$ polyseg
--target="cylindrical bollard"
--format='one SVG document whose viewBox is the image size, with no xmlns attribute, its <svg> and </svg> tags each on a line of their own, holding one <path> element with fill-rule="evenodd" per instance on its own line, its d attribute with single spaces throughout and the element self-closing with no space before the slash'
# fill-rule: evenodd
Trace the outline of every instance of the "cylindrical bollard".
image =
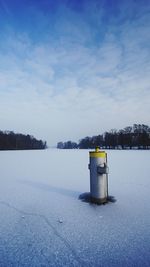
<svg viewBox="0 0 150 267">
<path fill-rule="evenodd" d="M 90 188 L 91 200 L 93 203 L 102 204 L 107 202 L 108 200 L 108 176 L 107 157 L 107 153 L 104 151 L 99 150 L 98 146 L 94 151 L 89 152 L 90 160 L 89 168 L 90 170 Z"/>
</svg>

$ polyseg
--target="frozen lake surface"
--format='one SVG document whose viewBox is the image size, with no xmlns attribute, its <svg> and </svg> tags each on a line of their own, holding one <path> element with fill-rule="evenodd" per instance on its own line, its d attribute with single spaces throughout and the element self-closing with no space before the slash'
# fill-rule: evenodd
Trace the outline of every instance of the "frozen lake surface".
<svg viewBox="0 0 150 267">
<path fill-rule="evenodd" d="M 100 266 L 104 267 L 123 266 L 150 266 L 150 210 L 149 206 L 150 200 L 150 151 L 107 151 L 108 155 L 109 175 L 109 195 L 112 195 L 116 198 L 117 202 L 99 206 L 83 202 L 78 199 L 79 195 L 85 192 L 89 192 L 89 175 L 88 164 L 89 162 L 87 150 L 66 150 L 46 149 L 48 150 L 30 151 L 0 151 L 0 267 L 20 267 L 25 266 L 29 267 L 66 266 Z"/>
</svg>

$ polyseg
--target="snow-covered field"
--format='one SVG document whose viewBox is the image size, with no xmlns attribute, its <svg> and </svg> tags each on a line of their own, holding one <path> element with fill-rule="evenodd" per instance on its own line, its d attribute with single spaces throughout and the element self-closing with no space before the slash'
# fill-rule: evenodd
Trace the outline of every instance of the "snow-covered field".
<svg viewBox="0 0 150 267">
<path fill-rule="evenodd" d="M 45 266 L 100 266 L 105 267 L 122 266 L 150 266 L 150 162 L 150 151 L 107 151 L 108 155 L 109 175 L 109 194 L 114 196 L 117 202 L 99 206 L 83 202 L 78 198 L 81 193 L 89 192 L 88 150 L 65 150 L 47 149 L 49 150 L 29 151 L 0 151 L 0 267 Z"/>
</svg>

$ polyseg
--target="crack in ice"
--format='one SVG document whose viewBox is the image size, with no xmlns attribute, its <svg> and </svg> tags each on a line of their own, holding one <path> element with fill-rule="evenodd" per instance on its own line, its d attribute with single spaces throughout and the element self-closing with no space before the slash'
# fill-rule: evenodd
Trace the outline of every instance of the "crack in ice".
<svg viewBox="0 0 150 267">
<path fill-rule="evenodd" d="M 47 218 L 47 217 L 41 214 L 35 213 L 26 212 L 17 208 L 14 206 L 4 201 L 0 201 L 0 204 L 3 205 L 4 205 L 12 209 L 21 214 L 28 216 L 33 216 L 38 217 L 44 220 L 47 225 L 53 230 L 53 232 L 65 245 L 72 253 L 72 254 L 76 260 L 80 265 L 81 266 L 85 265 L 85 263 L 83 263 L 83 259 L 82 261 L 79 256 L 78 256 L 76 252 L 69 242 L 70 241 L 67 241 L 64 237 L 63 238 L 60 234 L 50 222 Z M 41 254 L 44 256 L 44 253 Z"/>
</svg>

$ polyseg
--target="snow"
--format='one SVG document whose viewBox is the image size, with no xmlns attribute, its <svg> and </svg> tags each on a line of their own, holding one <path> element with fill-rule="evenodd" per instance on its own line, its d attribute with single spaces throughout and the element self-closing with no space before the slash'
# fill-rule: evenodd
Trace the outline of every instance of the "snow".
<svg viewBox="0 0 150 267">
<path fill-rule="evenodd" d="M 68 150 L 46 149 L 48 150 L 24 151 L 0 151 L 0 266 L 4 267 L 31 266 L 98 266 L 106 267 L 121 266 L 150 266 L 150 255 L 149 251 L 150 243 L 150 237 L 149 233 L 150 225 L 150 211 L 149 206 L 150 198 L 150 194 L 149 190 L 150 186 L 150 166 L 149 162 L 150 156 L 150 151 L 133 151 L 111 150 L 107 151 L 108 155 L 109 175 L 109 194 L 115 197 L 117 202 L 99 206 L 84 202 L 78 197 L 82 194 L 89 191 L 88 150 Z"/>
</svg>

